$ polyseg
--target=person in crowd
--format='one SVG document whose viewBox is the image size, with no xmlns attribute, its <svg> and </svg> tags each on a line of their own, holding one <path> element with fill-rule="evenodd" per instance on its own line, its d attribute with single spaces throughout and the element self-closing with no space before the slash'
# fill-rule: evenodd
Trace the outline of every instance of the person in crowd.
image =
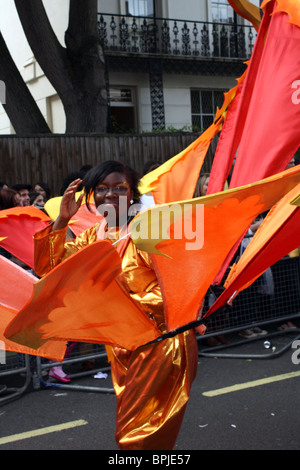
<svg viewBox="0 0 300 470">
<path fill-rule="evenodd" d="M 86 164 L 82 166 L 79 171 L 81 176 L 81 178 L 82 180 L 91 168 L 92 170 L 92 165 L 88 164 Z"/>
<path fill-rule="evenodd" d="M 18 192 L 10 188 L 5 188 L 1 190 L 0 191 L 0 210 L 3 210 L 12 208 L 18 206 L 22 206 L 21 199 L 21 198 Z M 2 247 L 0 245 L 0 255 L 5 257 L 8 259 L 12 260 L 12 255 L 6 250 Z"/>
<path fill-rule="evenodd" d="M 117 400 L 116 440 L 121 450 L 163 450 L 173 449 L 182 422 L 192 383 L 196 375 L 198 358 L 198 348 L 194 330 L 189 330 L 167 339 L 142 346 L 134 351 L 128 351 L 121 347 L 107 346 L 108 359 L 111 363 L 112 378 Z M 139 202 L 138 179 L 135 171 L 117 161 L 106 161 L 92 168 L 88 173 L 84 181 L 84 190 L 87 200 L 93 195 L 96 206 L 100 209 L 106 208 L 115 211 L 115 222 L 103 211 L 105 219 L 73 240 L 66 241 L 67 224 L 79 209 L 82 198 L 75 200 L 75 194 L 82 182 L 79 178 L 69 184 L 63 195 L 59 216 L 54 223 L 36 234 L 34 238 L 36 266 L 35 270 L 39 276 L 43 276 L 53 267 L 77 251 L 101 238 L 106 238 L 111 242 L 117 241 L 122 230 L 120 221 L 126 216 L 131 205 Z M 166 331 L 161 290 L 149 255 L 136 248 L 129 236 L 115 245 L 122 258 L 122 272 L 118 280 L 124 288 L 146 314 L 153 318 L 162 334 Z M 123 206 L 120 202 L 121 196 L 126 198 L 126 214 L 122 213 Z"/>
<path fill-rule="evenodd" d="M 151 190 L 150 192 L 145 194 L 141 195 L 140 201 L 141 205 L 141 210 L 145 210 L 154 206 L 155 202 Z M 143 170 L 143 175 L 149 173 L 159 167 L 162 163 L 157 160 L 150 160 L 145 163 Z"/>
<path fill-rule="evenodd" d="M 293 322 L 289 321 L 287 321 L 287 322 L 279 326 L 278 330 L 284 330 L 294 328 L 294 329 L 297 328 L 295 324 Z M 296 160 L 294 156 L 293 156 L 287 165 L 285 169 L 289 169 L 295 166 L 296 164 Z M 299 256 L 299 248 L 298 248 L 289 253 L 290 258 L 291 257 L 294 257 Z"/>
<path fill-rule="evenodd" d="M 274 292 L 274 283 L 271 268 L 269 268 L 268 271 L 258 278 L 253 285 L 245 291 L 247 301 L 244 300 L 245 306 L 248 310 L 247 314 L 250 322 L 252 321 L 259 320 L 258 316 L 260 308 L 263 303 L 265 304 L 265 309 L 267 309 L 267 302 L 263 302 L 262 299 L 269 300 L 269 306 L 271 303 Z M 263 216 L 259 215 L 252 223 L 246 235 L 242 241 L 240 247 L 239 256 L 241 256 L 247 247 L 256 232 L 263 221 Z M 240 337 L 251 338 L 258 336 L 267 335 L 267 331 L 257 326 L 244 329 L 239 332 Z M 268 280 L 268 285 L 264 284 Z"/>
<path fill-rule="evenodd" d="M 19 183 L 12 186 L 12 189 L 15 189 L 19 194 L 21 198 L 22 202 L 22 206 L 30 206 L 30 201 L 29 192 L 32 188 L 32 186 L 28 184 L 23 183 Z"/>
<path fill-rule="evenodd" d="M 295 166 L 296 165 L 296 161 L 294 156 L 293 156 L 287 165 L 285 169 L 286 170 L 291 168 Z"/>
<path fill-rule="evenodd" d="M 161 162 L 157 160 L 150 160 L 146 162 L 143 168 L 143 175 L 147 174 L 159 167 L 161 164 Z"/>
<path fill-rule="evenodd" d="M 247 300 L 247 304 L 249 313 L 248 316 L 250 321 L 260 320 L 264 317 L 266 317 L 271 314 L 273 306 L 274 290 L 274 282 L 271 266 L 245 291 L 244 296 Z M 243 253 L 266 216 L 268 212 L 264 212 L 254 220 L 241 244 L 240 248 L 239 257 Z M 266 335 L 268 331 L 257 326 L 244 329 L 239 332 L 239 335 L 245 338 L 252 338 L 258 336 Z M 280 326 L 279 329 L 296 328 L 296 327 L 292 322 L 288 321 L 288 322 Z M 296 162 L 295 158 L 293 156 L 285 168 L 285 170 L 289 169 L 295 166 Z"/>
<path fill-rule="evenodd" d="M 66 175 L 63 180 L 62 185 L 60 192 L 62 196 L 70 183 L 76 179 L 80 179 L 82 180 L 92 167 L 92 166 L 88 164 L 81 166 L 80 170 L 74 171 L 71 172 Z M 82 183 L 78 186 L 77 191 L 82 191 L 83 187 Z"/>
<path fill-rule="evenodd" d="M 9 187 L 7 183 L 5 182 L 0 181 L 0 190 L 5 189 L 7 189 Z"/>
<path fill-rule="evenodd" d="M 63 178 L 62 185 L 60 190 L 60 194 L 63 195 L 70 183 L 77 179 L 82 179 L 82 173 L 79 171 L 75 171 L 68 174 Z M 82 191 L 83 187 L 82 183 L 78 186 L 77 191 Z"/>
<path fill-rule="evenodd" d="M 194 193 L 194 198 L 199 198 L 197 197 L 205 196 L 207 193 L 208 186 L 210 174 L 206 172 L 202 173 L 201 173 L 196 184 L 195 190 Z"/>
<path fill-rule="evenodd" d="M 34 187 L 33 190 L 36 192 L 40 193 L 43 197 L 45 202 L 51 197 L 51 191 L 49 187 L 46 183 L 42 182 L 37 182 Z"/>
<path fill-rule="evenodd" d="M 7 209 L 18 206 L 22 206 L 22 200 L 20 194 L 15 190 L 11 188 L 3 188 L 0 192 L 0 205 L 2 210 Z"/>
<path fill-rule="evenodd" d="M 30 199 L 30 204 L 39 209 L 44 210 L 44 206 L 46 201 L 42 193 L 34 191 L 29 193 Z"/>
</svg>

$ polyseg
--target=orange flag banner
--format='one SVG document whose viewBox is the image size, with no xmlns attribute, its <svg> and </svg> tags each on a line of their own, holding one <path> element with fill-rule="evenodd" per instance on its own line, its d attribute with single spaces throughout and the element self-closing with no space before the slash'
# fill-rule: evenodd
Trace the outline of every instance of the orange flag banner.
<svg viewBox="0 0 300 470">
<path fill-rule="evenodd" d="M 233 149 L 232 145 L 237 145 L 233 139 L 237 124 L 238 112 L 243 92 L 245 89 L 244 82 L 247 75 L 247 70 L 238 81 L 238 84 L 236 88 L 234 97 L 228 108 L 223 126 L 221 131 L 219 141 L 215 153 L 213 161 L 207 190 L 207 194 L 213 194 L 222 191 L 225 186 L 227 179 L 231 169 L 236 149 Z"/>
<path fill-rule="evenodd" d="M 10 253 L 22 261 L 33 269 L 33 237 L 35 233 L 48 225 L 51 220 L 44 212 L 32 206 L 26 207 L 16 207 L 0 211 L 0 245 Z"/>
<path fill-rule="evenodd" d="M 240 142 L 244 128 L 248 110 L 251 100 L 253 89 L 256 81 L 265 43 L 265 39 L 269 26 L 271 18 L 272 5 L 270 4 L 267 11 L 264 15 L 262 21 L 247 70 L 238 82 L 238 87 L 236 95 L 228 109 L 215 153 L 209 181 L 207 193 L 211 194 L 222 190 L 231 170 Z M 249 159 L 253 158 L 251 153 Z M 258 177 L 256 180 L 262 179 Z"/>
<path fill-rule="evenodd" d="M 300 27 L 300 13 L 299 4 L 298 0 L 276 0 L 275 8 L 274 12 L 284 12 L 288 14 L 289 18 L 288 22 L 289 22 Z M 266 8 L 268 3 L 273 2 L 273 0 L 263 0 L 261 7 L 262 9 Z"/>
<path fill-rule="evenodd" d="M 221 307 L 227 302 L 232 302 L 233 298 L 237 296 L 239 292 L 250 286 L 265 270 L 300 245 L 300 209 L 297 205 L 300 197 L 300 185 L 298 185 L 285 195 L 272 209 L 262 223 L 240 259 L 232 268 L 224 284 L 225 290 L 215 302 L 205 315 L 206 318 L 212 313 Z"/>
<path fill-rule="evenodd" d="M 5 258 L 0 256 L 0 280 L 2 287 L 0 293 L 0 314 L 1 318 L 0 327 L 0 345 L 4 346 L 6 351 L 9 351 L 43 357 L 58 361 L 62 361 L 65 353 L 66 347 L 65 341 L 49 341 L 37 349 L 33 349 L 27 346 L 19 344 L 6 338 L 4 334 L 7 327 L 16 317 L 18 313 L 27 303 L 30 299 L 34 283 L 38 281 L 37 278 L 15 264 Z"/>
<path fill-rule="evenodd" d="M 160 204 L 173 201 L 188 199 L 192 198 L 200 172 L 202 166 L 207 152 L 213 138 L 219 133 L 221 126 L 221 122 L 215 122 L 189 146 L 184 150 L 174 157 L 170 159 L 148 174 L 143 177 L 140 184 L 140 192 L 144 194 L 151 191 L 156 204 Z"/>
<path fill-rule="evenodd" d="M 300 61 L 300 25 L 293 24 L 294 11 L 299 16 L 299 2 L 289 1 L 272 0 L 264 3 L 265 11 L 264 16 L 269 14 L 270 22 L 266 36 L 260 62 L 257 69 L 253 68 L 255 75 L 255 80 L 249 105 L 243 106 L 246 117 L 243 124 L 243 130 L 229 187 L 236 187 L 253 182 L 284 170 L 300 146 L 300 137 L 298 125 L 300 118 L 300 83 L 299 79 Z M 275 9 L 270 16 L 273 6 Z"/>
<path fill-rule="evenodd" d="M 132 350 L 160 336 L 160 332 L 156 326 L 119 285 L 116 280 L 121 271 L 121 259 L 116 250 L 109 241 L 98 241 L 81 250 L 57 266 L 48 274 L 34 284 L 30 299 L 28 301 L 9 324 L 4 332 L 5 338 L 16 343 L 24 345 L 38 351 L 41 347 L 45 348 L 54 341 L 66 341 L 98 343 L 116 345 Z"/>
<path fill-rule="evenodd" d="M 169 331 L 173 330 L 193 321 L 197 320 L 200 308 L 205 295 L 214 278 L 232 247 L 241 237 L 258 214 L 269 209 L 276 203 L 290 190 L 300 183 L 300 168 L 296 167 L 259 182 L 239 188 L 195 199 L 157 206 L 141 213 L 131 222 L 129 229 L 132 239 L 137 247 L 152 254 L 153 263 L 162 289 L 167 327 Z"/>
</svg>

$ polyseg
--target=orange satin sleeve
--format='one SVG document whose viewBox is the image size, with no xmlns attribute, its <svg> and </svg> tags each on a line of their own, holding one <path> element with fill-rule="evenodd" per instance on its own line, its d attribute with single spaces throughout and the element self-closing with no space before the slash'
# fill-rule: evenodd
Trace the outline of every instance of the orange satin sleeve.
<svg viewBox="0 0 300 470">
<path fill-rule="evenodd" d="M 52 224 L 35 234 L 33 239 L 34 245 L 34 269 L 37 275 L 41 277 L 48 273 L 52 269 L 62 261 L 78 251 L 85 246 L 97 240 L 97 225 L 86 231 L 74 239 L 66 240 L 67 228 L 54 231 L 52 231 Z"/>
<path fill-rule="evenodd" d="M 132 241 L 130 239 L 122 260 L 122 274 L 119 278 L 119 280 L 128 291 L 130 295 L 151 318 L 154 318 L 161 332 L 164 333 L 166 329 L 163 310 L 163 303 L 161 291 L 149 254 L 138 250 Z"/>
</svg>

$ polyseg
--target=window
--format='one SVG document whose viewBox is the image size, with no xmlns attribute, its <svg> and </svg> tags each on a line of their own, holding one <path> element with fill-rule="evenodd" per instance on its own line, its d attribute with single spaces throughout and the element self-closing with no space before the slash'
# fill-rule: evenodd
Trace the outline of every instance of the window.
<svg viewBox="0 0 300 470">
<path fill-rule="evenodd" d="M 110 99 L 110 111 L 112 132 L 117 133 L 130 133 L 135 132 L 136 128 L 136 111 L 134 93 L 134 89 L 127 87 L 111 87 L 109 91 Z"/>
<path fill-rule="evenodd" d="M 197 129 L 202 131 L 208 128 L 213 122 L 215 115 L 217 107 L 221 108 L 223 104 L 224 98 L 224 91 L 220 90 L 191 90 L 191 101 L 192 123 L 193 128 Z"/>
<path fill-rule="evenodd" d="M 212 20 L 213 22 L 222 23 L 234 23 L 235 21 L 235 17 L 233 8 L 230 6 L 226 0 L 212 0 L 211 6 L 212 10 Z"/>
<path fill-rule="evenodd" d="M 154 0 L 127 0 L 129 1 L 125 1 L 126 14 L 128 14 L 134 16 L 141 16 L 150 17 L 155 16 Z"/>
</svg>

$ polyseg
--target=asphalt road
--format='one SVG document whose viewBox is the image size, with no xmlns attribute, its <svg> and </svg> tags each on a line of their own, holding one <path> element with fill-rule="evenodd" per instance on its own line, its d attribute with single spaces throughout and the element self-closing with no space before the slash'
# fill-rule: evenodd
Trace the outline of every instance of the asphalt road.
<svg viewBox="0 0 300 470">
<path fill-rule="evenodd" d="M 300 450 L 300 396 L 299 392 L 300 380 L 300 370 L 298 350 L 291 347 L 290 342 L 297 337 L 289 334 L 273 338 L 272 343 L 277 349 L 272 353 L 264 348 L 264 339 L 219 351 L 234 357 L 219 357 L 216 352 L 210 357 L 199 356 L 198 374 L 194 383 L 184 420 L 174 451 L 181 452 L 208 450 Z M 48 388 L 39 390 L 31 389 L 16 400 L 0 405 L 0 450 L 109 450 L 114 457 L 118 449 L 114 438 L 115 420 L 115 394 L 59 388 Z M 72 384 L 101 387 L 111 387 L 110 376 L 106 379 L 98 379 L 91 376 L 72 380 Z M 256 354 L 274 354 L 264 358 L 256 358 Z M 243 357 L 235 357 L 239 353 Z"/>
</svg>

